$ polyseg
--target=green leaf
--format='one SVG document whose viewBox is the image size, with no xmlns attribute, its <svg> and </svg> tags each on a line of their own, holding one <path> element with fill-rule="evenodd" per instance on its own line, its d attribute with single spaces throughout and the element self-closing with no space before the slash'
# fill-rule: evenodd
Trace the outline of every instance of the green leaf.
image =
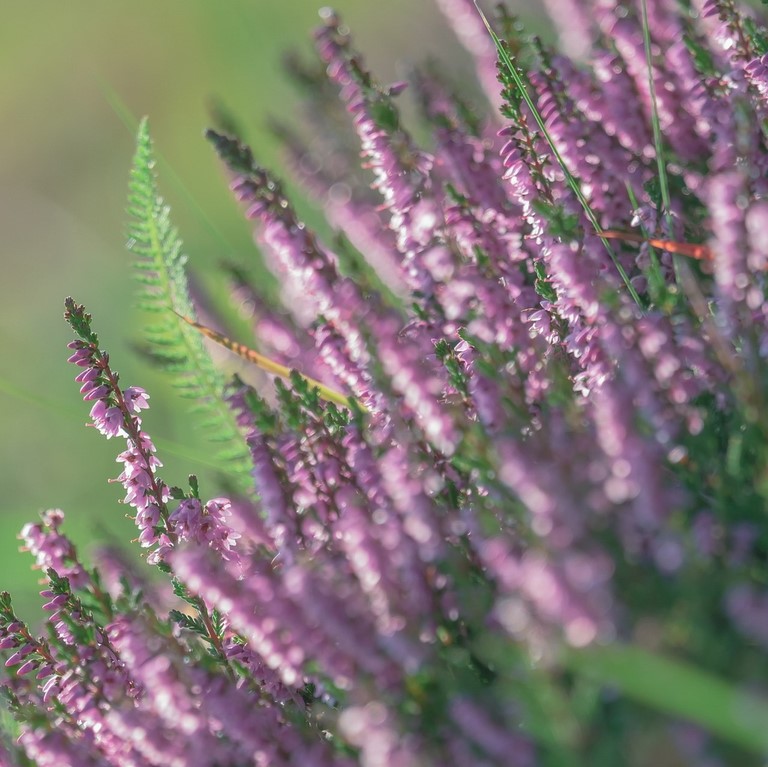
<svg viewBox="0 0 768 767">
<path fill-rule="evenodd" d="M 174 384 L 181 393 L 196 400 L 211 439 L 221 444 L 228 457 L 227 465 L 240 491 L 249 493 L 252 489 L 249 454 L 234 415 L 224 398 L 225 379 L 216 369 L 197 330 L 183 322 L 178 315 L 194 319 L 195 312 L 189 294 L 182 242 L 170 220 L 170 211 L 159 194 L 154 170 L 156 161 L 146 119 L 139 126 L 136 151 L 130 175 L 128 207 L 129 217 L 128 248 L 136 257 L 135 267 L 140 279 L 139 300 L 143 309 L 155 313 L 152 324 L 146 329 L 145 336 L 154 357 L 163 369 L 172 374 Z"/>
<path fill-rule="evenodd" d="M 768 720 L 768 700 L 747 692 L 709 673 L 678 660 L 664 657 L 631 645 L 614 644 L 567 653 L 564 664 L 580 674 L 617 689 L 628 697 L 645 704 L 658 711 L 673 715 L 700 725 L 715 735 L 759 754 L 768 753 L 768 731 L 764 725 Z"/>
</svg>

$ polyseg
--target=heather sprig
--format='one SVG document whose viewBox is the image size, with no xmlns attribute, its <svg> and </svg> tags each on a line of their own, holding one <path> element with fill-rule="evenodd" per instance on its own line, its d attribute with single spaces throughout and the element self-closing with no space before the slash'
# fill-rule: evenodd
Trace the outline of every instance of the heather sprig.
<svg viewBox="0 0 768 767">
<path fill-rule="evenodd" d="M 213 499 L 204 504 L 199 500 L 196 478 L 190 476 L 190 493 L 168 486 L 155 472 L 163 465 L 156 456 L 156 449 L 149 435 L 141 429 L 142 423 L 140 412 L 148 408 L 149 395 L 139 387 L 120 388 L 118 375 L 110 367 L 108 354 L 100 349 L 97 335 L 91 330 L 91 317 L 84 308 L 67 298 L 65 317 L 79 338 L 68 345 L 75 353 L 67 360 L 84 369 L 75 379 L 83 384 L 81 391 L 86 401 L 96 401 L 91 410 L 92 424 L 107 438 L 126 437 L 126 450 L 118 455 L 117 461 L 123 465 L 123 470 L 117 479 L 127 491 L 124 501 L 136 511 L 135 522 L 140 531 L 139 542 L 143 548 L 153 548 L 147 559 L 152 564 L 162 563 L 170 550 L 178 541 L 191 540 L 218 550 L 225 559 L 238 557 L 234 549 L 238 535 L 226 523 L 230 504 L 227 499 Z M 168 507 L 171 499 L 180 501 L 173 511 Z"/>
</svg>

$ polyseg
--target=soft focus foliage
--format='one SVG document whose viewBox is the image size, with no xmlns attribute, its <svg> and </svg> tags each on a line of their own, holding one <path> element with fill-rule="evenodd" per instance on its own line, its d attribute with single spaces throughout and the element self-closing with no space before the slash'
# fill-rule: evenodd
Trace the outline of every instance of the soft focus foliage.
<svg viewBox="0 0 768 767">
<path fill-rule="evenodd" d="M 0 148 L 0 222 L 3 274 L 0 283 L 0 321 L 4 359 L 0 376 L 0 420 L 5 438 L 0 444 L 0 483 L 5 494 L 0 524 L 0 583 L 13 589 L 16 606 L 24 617 L 39 617 L 34 576 L 17 550 L 16 533 L 30 516 L 53 505 L 68 510 L 67 531 L 80 546 L 108 537 L 128 549 L 131 526 L 115 508 L 115 487 L 92 478 L 108 476 L 113 460 L 90 429 L 83 429 L 83 410 L 71 396 L 71 377 L 56 351 L 69 340 L 67 326 L 61 322 L 61 297 L 74 294 L 99 318 L 98 329 L 125 374 L 152 392 L 152 431 L 169 469 L 180 476 L 192 470 L 211 482 L 220 463 L 200 446 L 168 377 L 148 367 L 134 349 L 141 337 L 129 259 L 126 255 L 125 181 L 140 116 L 151 115 L 163 196 L 173 209 L 173 219 L 194 262 L 194 278 L 213 288 L 218 304 L 226 305 L 226 289 L 215 273 L 221 260 L 252 261 L 252 237 L 220 176 L 216 156 L 202 148 L 200 138 L 218 104 L 235 108 L 244 134 L 265 163 L 279 164 L 279 143 L 270 131 L 270 118 L 291 115 L 300 98 L 282 67 L 283 58 L 294 49 L 309 50 L 319 3 L 315 0 L 229 0 L 226 4 L 197 0 L 132 0 L 128 3 L 94 3 L 89 0 L 72 0 L 65 4 L 31 4 L 21 0 L 4 0 L 0 39 L 0 108 L 3 142 Z M 466 58 L 456 59 L 449 30 L 433 4 L 394 0 L 379 5 L 366 0 L 338 0 L 338 6 L 379 73 L 389 78 L 410 59 L 445 54 L 453 69 L 471 77 Z M 409 29 L 400 30 L 404 10 L 412 21 Z"/>
<path fill-rule="evenodd" d="M 251 323 L 259 356 L 231 341 L 224 346 L 261 364 L 250 383 L 217 374 L 201 345 L 192 313 L 211 326 L 222 323 L 197 287 L 190 292 L 179 240 L 157 191 L 147 123 L 140 129 L 131 187 L 132 240 L 152 317 L 150 356 L 202 404 L 200 437 L 228 448 L 227 497 L 208 498 L 194 474 L 182 488 L 163 479 L 160 453 L 142 424 L 150 399 L 144 388 L 123 385 L 83 306 L 67 298 L 65 316 L 75 335 L 70 356 L 95 429 L 120 443 L 118 476 L 146 559 L 163 576 L 155 582 L 110 549 L 86 565 L 62 530 L 63 512 L 51 509 L 20 535 L 45 577 L 46 630 L 39 638 L 16 614 L 7 592 L 0 597 L 0 647 L 8 653 L 5 693 L 13 717 L 0 762 L 19 765 L 383 765 L 758 764 L 768 751 L 765 655 L 768 649 L 766 343 L 768 239 L 765 31 L 759 18 L 725 0 L 678 9 L 672 1 L 548 0 L 566 55 L 528 37 L 506 10 L 497 9 L 490 33 L 471 0 L 437 0 L 473 58 L 490 110 L 451 83 L 439 66 L 426 64 L 412 73 L 413 92 L 432 143 L 422 148 L 407 128 L 398 103 L 407 83 L 381 84 L 373 77 L 337 15 L 325 9 L 315 37 L 319 61 L 290 60 L 291 72 L 307 93 L 305 128 L 277 125 L 294 178 L 322 207 L 333 234 L 322 239 L 303 222 L 277 178 L 260 165 L 226 116 L 206 135 L 221 158 L 278 290 L 260 289 L 247 268 L 227 266 L 233 299 Z M 244 483 L 240 455 L 248 461 L 251 483 Z"/>
</svg>

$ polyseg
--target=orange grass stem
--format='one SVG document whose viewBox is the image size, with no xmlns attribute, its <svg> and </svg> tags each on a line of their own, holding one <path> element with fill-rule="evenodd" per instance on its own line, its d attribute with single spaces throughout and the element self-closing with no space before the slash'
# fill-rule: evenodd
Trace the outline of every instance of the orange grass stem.
<svg viewBox="0 0 768 767">
<path fill-rule="evenodd" d="M 614 239 L 622 241 L 641 244 L 647 243 L 653 247 L 673 253 L 704 261 L 709 261 L 713 260 L 713 251 L 708 247 L 704 245 L 652 238 L 647 238 L 637 234 L 611 230 L 606 231 L 602 231 L 599 236 L 609 239 Z"/>
<path fill-rule="evenodd" d="M 267 372 L 287 380 L 290 379 L 291 369 L 271 359 L 240 343 L 234 341 L 204 325 L 176 312 L 182 320 L 194 328 L 206 337 L 245 360 L 254 364 Z M 352 399 L 312 378 L 303 374 L 299 373 L 300 377 L 311 386 L 317 389 L 320 397 L 326 400 L 350 409 L 352 408 Z M 358 408 L 365 410 L 364 406 L 354 401 Z"/>
</svg>

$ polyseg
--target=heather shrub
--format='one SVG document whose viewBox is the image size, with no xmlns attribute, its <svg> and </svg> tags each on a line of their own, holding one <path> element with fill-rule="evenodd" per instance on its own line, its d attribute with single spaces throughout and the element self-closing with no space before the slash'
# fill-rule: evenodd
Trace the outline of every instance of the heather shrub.
<svg viewBox="0 0 768 767">
<path fill-rule="evenodd" d="M 247 346 L 227 340 L 224 320 L 188 278 L 183 247 L 158 190 L 148 123 L 141 122 L 130 181 L 128 246 L 135 258 L 149 357 L 167 372 L 200 421 L 200 439 L 224 468 L 218 488 L 172 485 L 144 422 L 151 397 L 141 387 L 123 384 L 84 307 L 67 298 L 65 316 L 74 334 L 69 356 L 96 431 L 117 445 L 124 501 L 137 525 L 136 552 L 158 571 L 155 579 L 110 548 L 82 558 L 65 534 L 63 512 L 50 509 L 20 534 L 44 580 L 45 625 L 40 634 L 16 617 L 9 594 L 0 595 L 0 644 L 6 655 L 3 765 L 209 766 L 759 764 L 766 755 L 768 612 L 766 268 L 768 264 L 768 39 L 760 15 L 733 2 L 547 0 L 563 52 L 527 34 L 502 6 L 487 21 L 470 0 L 437 0 L 477 65 L 478 93 L 457 89 L 433 62 L 414 71 L 408 87 L 432 142 L 418 146 L 398 109 L 406 83 L 377 83 L 336 14 L 322 10 L 314 59 L 287 62 L 306 98 L 306 119 L 278 125 L 291 177 L 328 219 L 322 237 L 303 223 L 277 177 L 261 166 L 225 117 L 207 135 L 253 228 L 266 273 L 247 264 L 222 266 L 235 306 L 254 326 Z M 255 363 L 247 381 L 227 374 L 210 354 L 222 347 Z"/>
</svg>

